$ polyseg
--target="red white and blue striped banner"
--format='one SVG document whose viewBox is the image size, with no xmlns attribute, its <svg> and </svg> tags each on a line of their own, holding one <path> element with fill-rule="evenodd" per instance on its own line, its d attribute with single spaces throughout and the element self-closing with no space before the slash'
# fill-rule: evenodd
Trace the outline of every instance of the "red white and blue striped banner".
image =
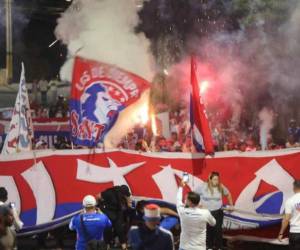
<svg viewBox="0 0 300 250">
<path fill-rule="evenodd" d="M 262 231 L 279 225 L 284 207 L 284 201 L 293 194 L 292 185 L 294 178 L 300 178 L 299 164 L 300 160 L 300 150 L 293 150 L 267 151 L 243 153 L 237 152 L 228 152 L 216 153 L 214 158 L 203 158 L 202 154 L 193 155 L 182 153 L 140 153 L 132 151 L 91 151 L 87 150 L 36 151 L 34 157 L 33 152 L 19 153 L 17 161 L 14 155 L 1 155 L 0 160 L 0 184 L 8 189 L 9 201 L 16 202 L 17 206 L 21 211 L 21 218 L 25 224 L 24 233 L 31 233 L 60 225 L 68 220 L 75 213 L 81 209 L 82 198 L 87 194 L 97 194 L 103 190 L 112 186 L 125 184 L 129 186 L 134 196 L 163 200 L 170 203 L 175 203 L 178 184 L 184 171 L 190 174 L 188 188 L 193 190 L 206 181 L 210 172 L 215 171 L 220 172 L 222 182 L 227 186 L 231 193 L 235 204 L 236 211 L 225 216 L 224 228 L 238 230 L 239 234 L 249 236 L 253 230 L 245 231 L 244 229 L 259 229 L 257 237 L 271 239 L 276 237 L 275 232 L 268 235 Z"/>
</svg>

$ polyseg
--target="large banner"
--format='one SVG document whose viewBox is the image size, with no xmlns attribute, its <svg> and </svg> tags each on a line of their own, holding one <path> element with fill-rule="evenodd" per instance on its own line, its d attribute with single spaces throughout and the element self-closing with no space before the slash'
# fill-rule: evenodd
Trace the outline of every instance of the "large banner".
<svg viewBox="0 0 300 250">
<path fill-rule="evenodd" d="M 48 148 L 54 148 L 54 144 L 58 141 L 58 137 L 64 137 L 66 141 L 70 141 L 70 128 L 69 121 L 65 119 L 61 118 L 41 118 L 39 119 L 33 119 L 33 121 L 34 137 L 35 141 L 43 140 L 44 141 L 48 144 Z M 9 121 L 5 120 L 0 120 L 0 145 L 5 139 L 7 131 L 8 133 L 9 127 Z"/>
<path fill-rule="evenodd" d="M 140 77 L 115 66 L 82 58 L 76 57 L 74 65 L 71 93 L 70 107 L 71 139 L 75 144 L 93 147 L 104 141 L 104 137 L 114 125 L 121 111 L 139 99 L 144 90 L 150 87 L 149 83 Z"/>
<path fill-rule="evenodd" d="M 130 151 L 112 151 L 64 150 L 62 151 L 37 151 L 33 153 L 21 153 L 17 155 L 0 156 L 0 184 L 8 189 L 10 202 L 16 202 L 17 206 L 21 211 L 21 218 L 25 224 L 24 233 L 31 233 L 43 229 L 48 229 L 67 221 L 72 215 L 80 210 L 82 198 L 87 194 L 97 194 L 103 190 L 112 186 L 125 184 L 129 186 L 134 196 L 159 199 L 172 203 L 175 203 L 178 184 L 184 172 L 188 172 L 191 177 L 188 184 L 188 189 L 195 190 L 207 180 L 210 171 L 220 171 L 222 181 L 232 194 L 235 205 L 236 211 L 225 216 L 224 227 L 230 229 L 244 229 L 263 228 L 279 224 L 286 199 L 293 194 L 292 185 L 294 178 L 300 178 L 299 164 L 300 160 L 300 150 L 289 150 L 241 153 L 237 152 L 219 153 L 213 158 L 204 158 L 201 154 L 193 155 L 181 153 L 141 153 Z"/>
</svg>

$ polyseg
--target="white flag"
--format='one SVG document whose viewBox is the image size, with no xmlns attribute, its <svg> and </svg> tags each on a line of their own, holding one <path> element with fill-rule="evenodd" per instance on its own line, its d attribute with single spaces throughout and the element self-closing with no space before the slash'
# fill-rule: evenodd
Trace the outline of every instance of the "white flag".
<svg viewBox="0 0 300 250">
<path fill-rule="evenodd" d="M 8 154 L 15 153 L 23 151 L 30 151 L 32 146 L 31 140 L 33 136 L 33 129 L 29 103 L 28 93 L 27 91 L 25 79 L 25 72 L 24 65 L 22 62 L 22 70 L 20 80 L 19 88 L 12 117 L 10 124 L 9 131 L 6 137 L 3 149 L 1 154 Z"/>
</svg>

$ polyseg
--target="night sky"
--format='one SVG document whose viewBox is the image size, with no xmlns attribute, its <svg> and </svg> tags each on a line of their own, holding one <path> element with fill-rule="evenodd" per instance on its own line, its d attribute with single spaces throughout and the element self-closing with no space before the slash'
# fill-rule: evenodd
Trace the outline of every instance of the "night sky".
<svg viewBox="0 0 300 250">
<path fill-rule="evenodd" d="M 188 42 L 191 36 L 197 36 L 197 38 L 206 37 L 210 34 L 224 30 L 228 31 L 238 29 L 238 16 L 234 13 L 230 13 L 230 0 L 152 0 L 146 3 L 139 13 L 140 19 L 140 23 L 136 28 L 136 32 L 144 32 L 147 38 L 151 40 L 153 54 L 158 60 L 160 51 L 157 44 L 161 37 L 166 36 L 173 41 L 168 48 L 169 52 L 172 57 L 168 63 L 173 63 L 180 60 L 182 54 L 189 50 L 188 46 Z M 27 80 L 30 81 L 44 77 L 48 79 L 52 78 L 58 75 L 61 66 L 65 60 L 67 51 L 65 46 L 57 42 L 53 47 L 49 48 L 49 44 L 55 40 L 54 31 L 56 24 L 56 20 L 60 15 L 71 3 L 64 0 L 13 0 L 13 34 L 14 68 L 14 82 L 18 81 L 21 61 L 25 62 Z M 5 67 L 5 12 L 3 6 L 4 0 L 0 0 L 1 15 L 0 36 L 0 67 Z"/>
<path fill-rule="evenodd" d="M 56 20 L 59 16 L 67 7 L 70 3 L 63 0 L 13 0 L 13 41 L 14 63 L 14 81 L 18 81 L 21 61 L 24 61 L 26 70 L 26 76 L 29 81 L 43 77 L 50 78 L 54 77 L 58 74 L 59 70 L 65 59 L 66 52 L 66 48 L 58 43 L 51 48 L 48 47 L 51 42 L 55 40 L 53 32 L 56 25 Z M 5 68 L 5 19 L 4 0 L 0 0 L 1 15 L 0 38 L 0 67 Z"/>
</svg>

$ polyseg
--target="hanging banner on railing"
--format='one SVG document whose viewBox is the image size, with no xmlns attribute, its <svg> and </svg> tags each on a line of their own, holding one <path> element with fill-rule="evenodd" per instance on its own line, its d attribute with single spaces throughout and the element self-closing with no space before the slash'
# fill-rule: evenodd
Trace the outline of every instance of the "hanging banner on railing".
<svg viewBox="0 0 300 250">
<path fill-rule="evenodd" d="M 17 208 L 21 210 L 21 218 L 25 224 L 24 233 L 31 233 L 56 226 L 66 221 L 75 213 L 81 209 L 82 198 L 87 194 L 96 194 L 114 185 L 128 185 L 134 197 L 142 197 L 160 199 L 171 203 L 175 203 L 178 184 L 184 172 L 188 172 L 190 176 L 188 186 L 190 190 L 195 190 L 206 181 L 211 170 L 220 172 L 222 183 L 230 189 L 237 210 L 225 216 L 224 227 L 231 229 L 243 229 L 262 228 L 278 224 L 280 221 L 286 199 L 293 194 L 292 185 L 294 178 L 300 178 L 299 164 L 300 160 L 300 150 L 289 150 L 243 153 L 235 152 L 219 153 L 213 158 L 203 158 L 202 154 L 194 155 L 179 153 L 140 153 L 132 151 L 113 151 L 63 150 L 61 151 L 35 151 L 35 159 L 32 152 L 18 154 L 18 160 L 13 156 L 1 156 L 0 161 L 0 186 L 5 186 L 8 190 L 10 202 L 16 202 Z"/>
</svg>

